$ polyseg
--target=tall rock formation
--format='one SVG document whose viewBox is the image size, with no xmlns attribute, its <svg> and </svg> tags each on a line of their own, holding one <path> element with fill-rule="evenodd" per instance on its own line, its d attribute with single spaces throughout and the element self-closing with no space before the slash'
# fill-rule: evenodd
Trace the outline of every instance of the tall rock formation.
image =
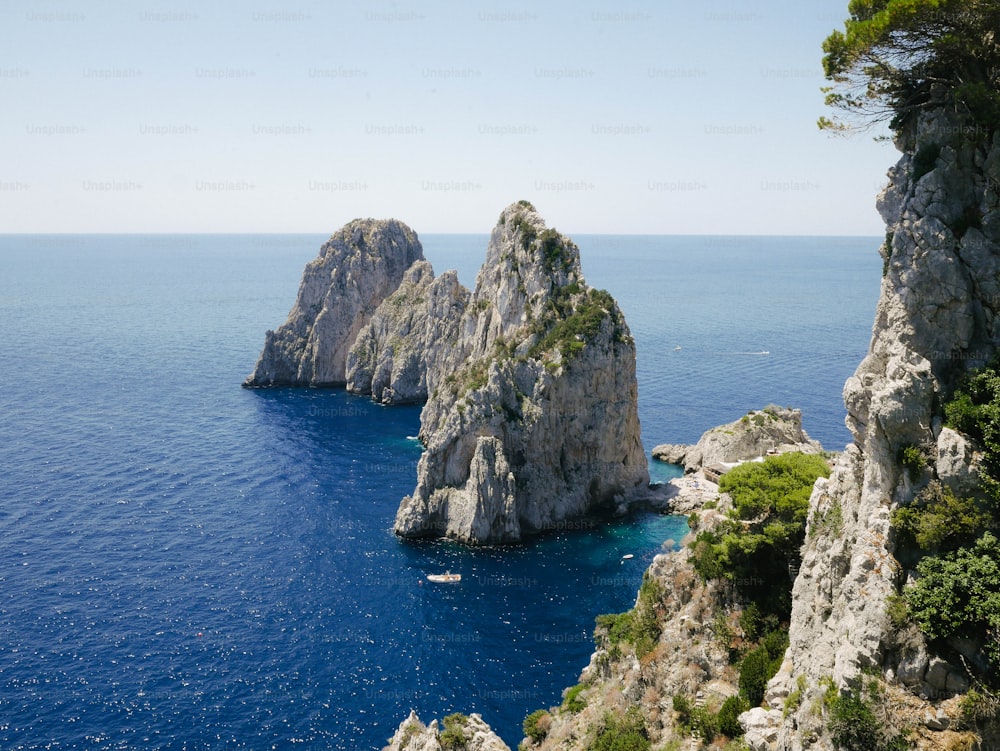
<svg viewBox="0 0 1000 751">
<path fill-rule="evenodd" d="M 348 352 L 360 331 L 369 321 L 378 305 L 400 286 L 405 271 L 416 261 L 423 259 L 423 251 L 416 234 L 404 224 L 396 220 L 359 219 L 351 222 L 337 232 L 323 245 L 317 258 L 306 266 L 296 301 L 285 323 L 276 330 L 266 332 L 264 347 L 253 372 L 244 382 L 244 387 L 257 387 L 287 385 L 302 386 L 343 386 L 346 382 L 346 364 Z"/>
<path fill-rule="evenodd" d="M 379 305 L 369 323 L 361 330 L 348 355 L 346 368 L 347 390 L 359 394 L 370 394 L 375 401 L 384 404 L 423 403 L 428 397 L 428 374 L 435 378 L 436 366 L 456 340 L 458 324 L 466 308 L 470 294 L 459 282 L 456 271 L 447 271 L 435 280 L 431 265 L 425 261 L 418 261 L 406 273 L 399 288 Z"/>
<path fill-rule="evenodd" d="M 892 509 L 913 499 L 916 481 L 903 470 L 898 456 L 905 446 L 921 447 L 929 458 L 923 481 L 934 478 L 958 487 L 969 480 L 971 452 L 957 433 L 942 427 L 941 406 L 963 370 L 987 363 L 1000 344 L 1000 134 L 985 139 L 983 130 L 953 115 L 937 112 L 922 115 L 910 131 L 900 134 L 897 144 L 904 152 L 877 204 L 889 230 L 882 251 L 886 267 L 869 352 L 844 388 L 848 426 L 855 437 L 828 480 L 818 482 L 811 499 L 810 526 L 799 575 L 794 583 L 790 643 L 784 666 L 771 684 L 768 700 L 776 707 L 801 679 L 811 699 L 823 693 L 818 681 L 830 676 L 838 687 L 857 687 L 863 670 L 877 670 L 935 698 L 950 695 L 969 683 L 958 666 L 931 663 L 919 644 L 901 644 L 886 615 L 888 600 L 905 576 L 894 556 L 894 534 L 889 524 Z M 802 749 L 811 735 L 820 739 L 812 749 L 830 748 L 808 699 L 781 723 L 778 743 L 760 748 Z M 843 522 L 832 527 L 821 522 L 832 513 Z"/>
<path fill-rule="evenodd" d="M 623 508 L 636 493 L 648 485 L 647 464 L 639 433 L 634 343 L 622 313 L 609 294 L 588 287 L 580 269 L 578 248 L 567 238 L 548 228 L 531 205 L 522 201 L 505 209 L 492 233 L 485 262 L 477 276 L 476 287 L 456 327 L 455 340 L 435 353 L 427 374 L 428 400 L 422 412 L 420 437 L 426 448 L 419 463 L 416 490 L 400 504 L 394 530 L 403 537 L 444 536 L 475 544 L 512 542 L 526 533 L 556 528 L 564 520 L 605 508 Z"/>
</svg>

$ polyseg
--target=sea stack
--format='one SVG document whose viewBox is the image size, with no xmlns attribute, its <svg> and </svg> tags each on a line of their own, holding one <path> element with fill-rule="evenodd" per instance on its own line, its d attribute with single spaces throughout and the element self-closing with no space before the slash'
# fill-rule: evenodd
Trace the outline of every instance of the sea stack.
<svg viewBox="0 0 1000 751">
<path fill-rule="evenodd" d="M 398 220 L 359 219 L 349 223 L 337 232 L 323 245 L 317 258 L 306 266 L 296 301 L 285 323 L 275 331 L 267 331 L 263 350 L 252 373 L 243 383 L 244 387 L 289 386 L 344 386 L 346 382 L 346 364 L 348 352 L 362 328 L 369 322 L 377 306 L 398 288 L 407 269 L 415 262 L 423 259 L 422 247 L 414 231 Z"/>
<path fill-rule="evenodd" d="M 617 303 L 607 292 L 590 288 L 582 276 L 577 245 L 547 226 L 530 203 L 521 201 L 506 208 L 492 232 L 485 261 L 477 277 L 475 289 L 455 327 L 454 339 L 437 351 L 427 371 L 428 400 L 422 412 L 420 438 L 427 449 L 419 461 L 417 485 L 412 495 L 403 499 L 396 516 L 395 532 L 402 537 L 444 536 L 474 545 L 516 542 L 525 534 L 557 529 L 568 520 L 602 510 L 622 511 L 648 484 L 648 469 L 639 431 L 634 342 Z"/>
</svg>

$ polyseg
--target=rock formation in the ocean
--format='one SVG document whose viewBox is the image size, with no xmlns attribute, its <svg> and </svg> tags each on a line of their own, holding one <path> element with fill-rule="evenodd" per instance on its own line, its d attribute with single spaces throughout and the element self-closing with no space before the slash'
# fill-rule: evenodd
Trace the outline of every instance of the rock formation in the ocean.
<svg viewBox="0 0 1000 751">
<path fill-rule="evenodd" d="M 761 410 L 752 411 L 738 420 L 706 431 L 695 446 L 666 444 L 654 447 L 651 454 L 655 459 L 684 466 L 686 473 L 714 465 L 725 465 L 755 459 L 769 454 L 796 451 L 804 453 L 821 453 L 823 449 L 819 443 L 811 439 L 802 428 L 801 410 L 769 406 Z"/>
<path fill-rule="evenodd" d="M 244 382 L 245 388 L 287 385 L 306 386 L 343 386 L 346 382 L 346 364 L 348 353 L 362 327 L 368 323 L 379 304 L 400 286 L 405 271 L 416 261 L 423 259 L 423 251 L 415 233 L 398 220 L 358 220 L 351 222 L 337 232 L 322 246 L 319 256 L 306 266 L 296 301 L 285 323 L 276 330 L 266 332 L 264 347 L 253 372 Z"/>
<path fill-rule="evenodd" d="M 443 360 L 448 349 L 455 343 L 458 324 L 466 308 L 470 294 L 459 282 L 456 271 L 448 271 L 435 279 L 431 265 L 425 261 L 418 261 L 405 274 L 399 288 L 379 305 L 368 324 L 362 329 L 348 354 L 346 372 L 348 391 L 360 394 L 370 394 L 375 401 L 386 404 L 419 403 L 428 399 L 428 374 L 432 380 L 438 375 L 437 363 Z"/>
<path fill-rule="evenodd" d="M 548 228 L 530 203 L 520 202 L 505 209 L 493 231 L 476 286 L 457 325 L 455 339 L 433 356 L 427 375 L 428 400 L 422 411 L 420 437 L 426 448 L 419 462 L 417 488 L 400 504 L 394 530 L 403 537 L 444 536 L 475 544 L 515 542 L 524 534 L 554 529 L 566 520 L 603 509 L 622 510 L 648 483 L 647 464 L 639 433 L 634 343 L 620 309 L 608 293 L 588 287 L 582 275 L 577 247 L 569 239 Z"/>
</svg>

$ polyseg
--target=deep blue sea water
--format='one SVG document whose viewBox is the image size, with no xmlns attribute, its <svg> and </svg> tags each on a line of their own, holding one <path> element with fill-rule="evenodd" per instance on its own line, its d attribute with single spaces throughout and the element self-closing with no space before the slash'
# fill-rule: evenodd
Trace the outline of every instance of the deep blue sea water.
<svg viewBox="0 0 1000 751">
<path fill-rule="evenodd" d="M 513 747 L 527 712 L 556 704 L 589 658 L 594 615 L 629 608 L 648 561 L 687 530 L 682 518 L 648 514 L 593 530 L 567 530 L 516 549 L 471 550 L 447 543 L 401 543 L 390 532 L 397 501 L 414 486 L 419 408 L 381 408 L 338 391 L 240 389 L 263 343 L 263 331 L 284 322 L 305 263 L 315 256 L 324 236 L 0 236 L 0 535 L 0 749 L 379 749 L 412 707 L 428 720 L 456 711 L 479 711 Z M 867 349 L 880 275 L 877 238 L 577 237 L 588 282 L 617 296 L 637 340 L 641 421 L 645 444 L 695 441 L 702 431 L 770 403 L 801 407 L 808 432 L 831 449 L 846 444 L 841 387 Z M 470 286 L 485 251 L 485 236 L 425 236 L 425 253 L 438 272 L 455 267 Z M 463 573 L 459 586 L 420 584 L 426 574 L 446 569 Z M 653 475 L 664 480 L 672 469 L 659 465 Z"/>
</svg>

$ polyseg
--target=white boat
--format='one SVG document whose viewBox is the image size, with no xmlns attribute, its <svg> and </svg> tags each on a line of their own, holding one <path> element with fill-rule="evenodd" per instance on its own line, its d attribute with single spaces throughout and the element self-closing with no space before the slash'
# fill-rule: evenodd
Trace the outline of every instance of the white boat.
<svg viewBox="0 0 1000 751">
<path fill-rule="evenodd" d="M 633 558 L 634 558 L 634 554 L 626 554 L 622 556 L 622 560 L 629 560 Z"/>
<path fill-rule="evenodd" d="M 453 583 L 461 581 L 461 574 L 454 574 L 448 571 L 443 574 L 431 574 L 427 576 L 428 580 L 435 583 Z"/>
</svg>

